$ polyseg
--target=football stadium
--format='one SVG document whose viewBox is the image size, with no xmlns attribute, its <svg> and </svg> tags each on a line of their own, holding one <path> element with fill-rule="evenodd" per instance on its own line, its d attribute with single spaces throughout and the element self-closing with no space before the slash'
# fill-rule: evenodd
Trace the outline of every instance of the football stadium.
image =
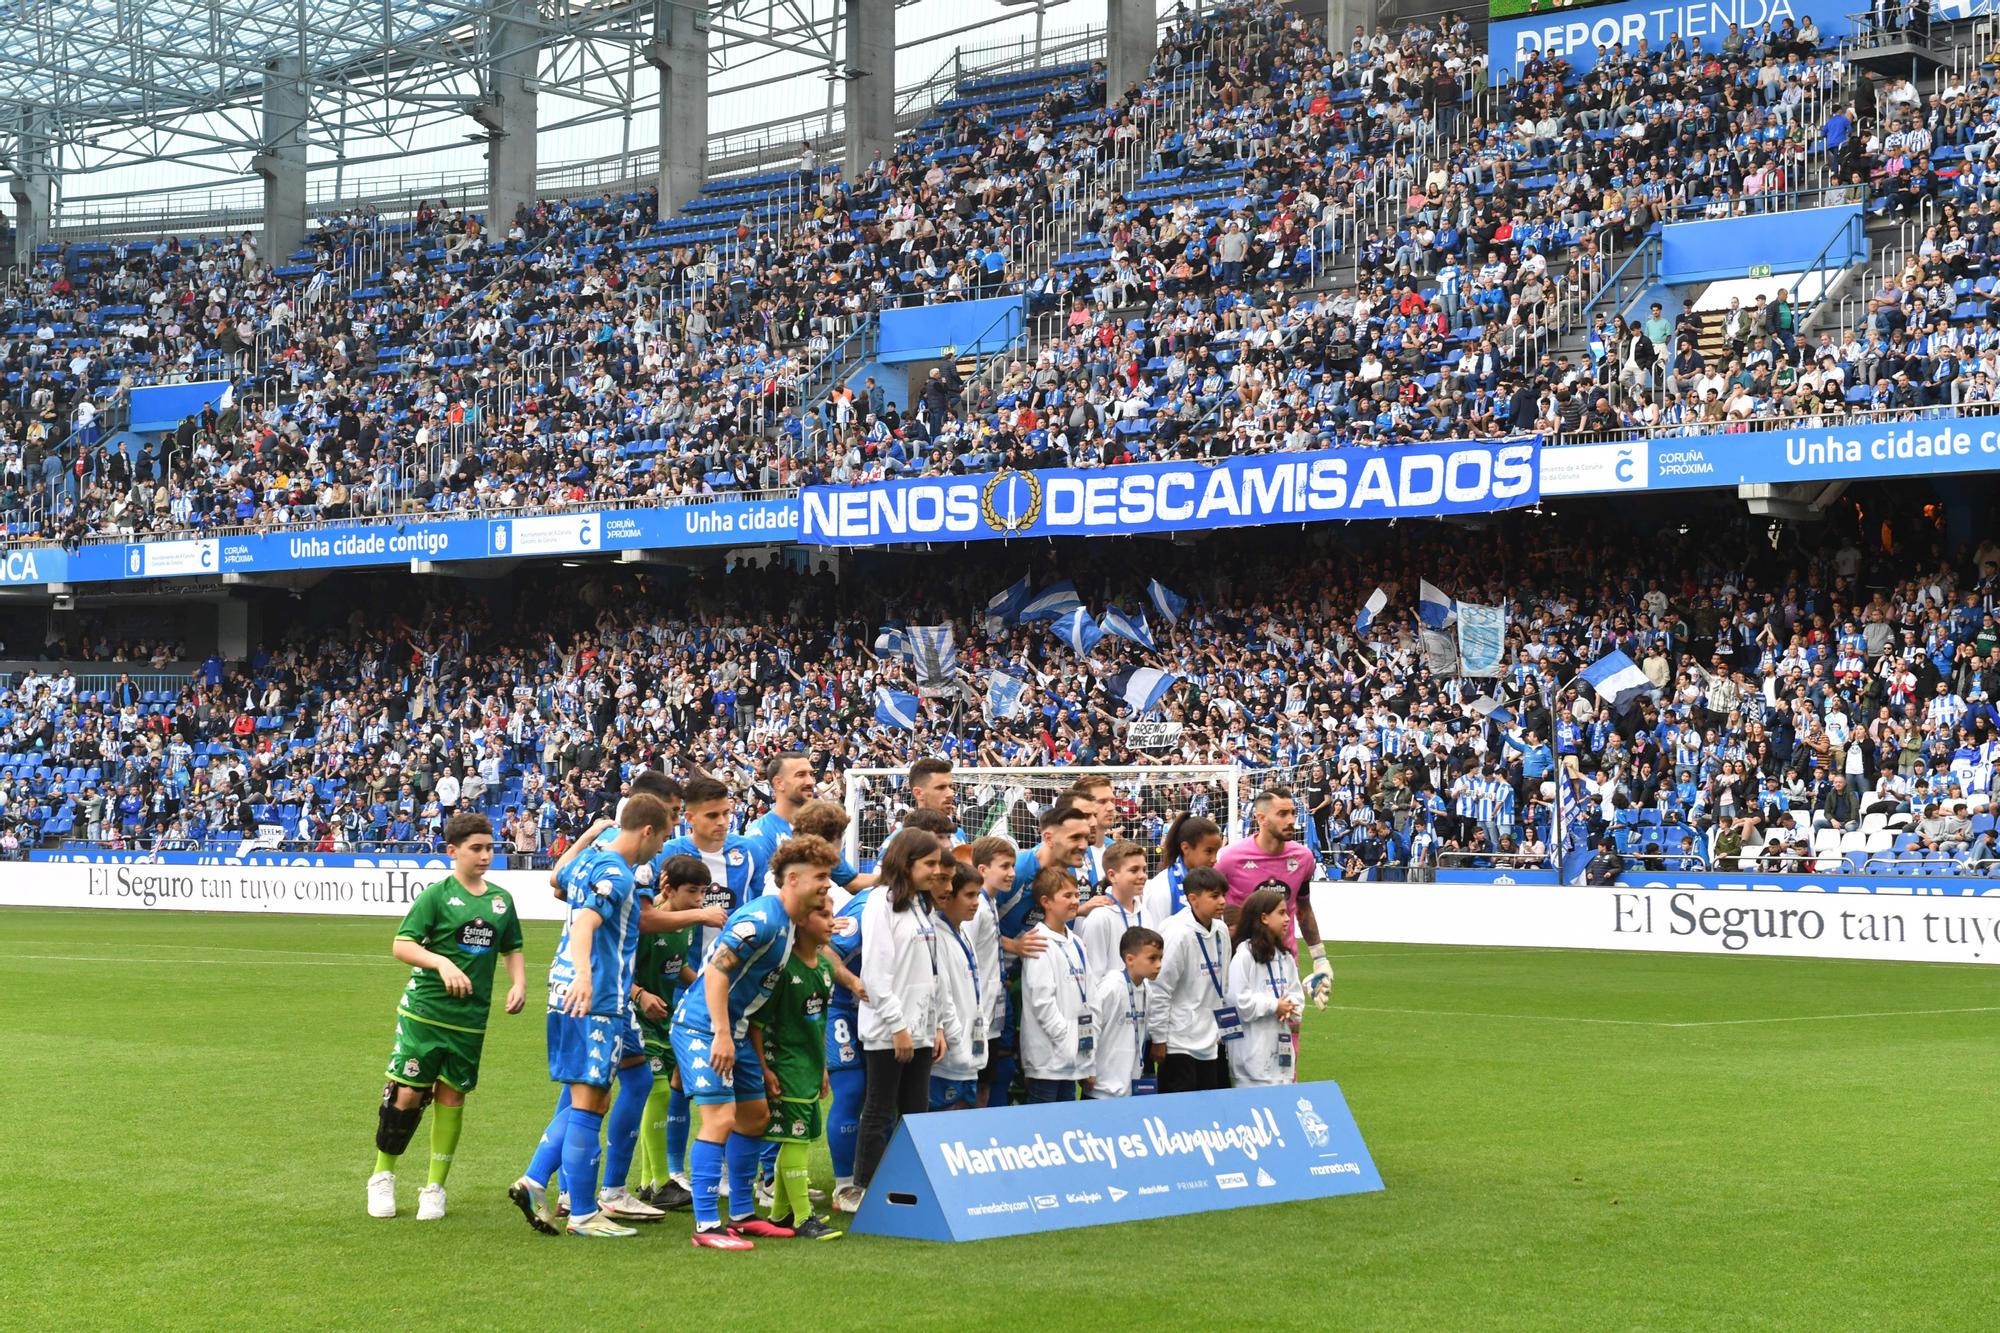
<svg viewBox="0 0 2000 1333">
<path fill-rule="evenodd" d="M 0 36 L 0 371 L 0 1034 L 15 1071 L 0 1087 L 17 1188 L 8 1224 L 0 1323 L 38 1327 L 509 1327 L 570 1317 L 649 1324 L 708 1309 L 764 1327 L 1226 1326 L 1400 1328 L 1992 1327 L 1982 1112 L 2000 1075 L 2000 787 L 2000 17 L 1986 0 L 1872 7 L 1780 0 L 1160 4 L 1160 0 L 388 0 L 388 4 L 25 0 Z"/>
</svg>

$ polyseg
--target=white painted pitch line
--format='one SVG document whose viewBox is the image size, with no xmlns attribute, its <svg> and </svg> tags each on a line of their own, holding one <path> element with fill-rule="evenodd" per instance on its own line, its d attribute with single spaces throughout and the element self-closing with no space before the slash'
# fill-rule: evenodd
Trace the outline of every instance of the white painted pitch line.
<svg viewBox="0 0 2000 1333">
<path fill-rule="evenodd" d="M 329 961 L 289 958 L 146 958 L 123 956 L 100 956 L 25 954 L 0 954 L 0 965 L 13 961 L 51 961 L 105 963 L 128 966 L 135 965 L 179 966 L 184 965 L 297 967 L 302 966 L 337 967 L 403 967 L 391 958 L 375 959 L 356 956 L 354 961 Z"/>
<path fill-rule="evenodd" d="M 1590 1025 L 1631 1026 L 1671 1030 L 1681 1030 L 1731 1026 L 1869 1019 L 1886 1017 L 1927 1016 L 2000 1012 L 2000 1006 L 1988 1006 L 1897 1011 L 1884 1011 L 1692 1021 L 1629 1020 L 1569 1015 L 1552 1015 L 1378 1007 L 1332 1004 L 1327 1009 L 1355 1012 L 1515 1021 L 1574 1023 Z"/>
</svg>

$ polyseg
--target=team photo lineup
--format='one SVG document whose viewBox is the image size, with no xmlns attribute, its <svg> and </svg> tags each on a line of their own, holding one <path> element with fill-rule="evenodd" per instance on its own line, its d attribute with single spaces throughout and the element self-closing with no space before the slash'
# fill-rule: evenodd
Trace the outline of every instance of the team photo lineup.
<svg viewBox="0 0 2000 1333">
<path fill-rule="evenodd" d="M 1110 836 L 1117 811 L 1110 778 L 1086 775 L 1036 815 L 1040 841 L 1024 848 L 999 835 L 964 841 L 949 761 L 920 758 L 906 774 L 910 805 L 872 872 L 861 875 L 838 851 L 849 819 L 842 806 L 818 798 L 811 757 L 792 751 L 766 763 L 770 809 L 735 832 L 735 799 L 722 781 L 641 770 L 624 783 L 615 818 L 596 821 L 557 858 L 548 880 L 568 912 L 547 979 L 547 1075 L 558 1088 L 557 1109 L 507 1196 L 538 1233 L 622 1239 L 673 1211 L 692 1209 L 695 1247 L 750 1250 L 757 1240 L 840 1239 L 809 1183 L 808 1149 L 823 1141 L 833 1163 L 832 1211 L 858 1212 L 899 1117 L 910 1114 L 1293 1083 L 1306 997 L 1325 1007 L 1334 979 L 1309 898 L 1318 859 L 1297 837 L 1297 800 L 1281 788 L 1256 794 L 1253 834 L 1225 848 L 1217 823 L 1199 814 L 1176 817 L 1162 849 Z M 394 957 L 412 968 L 398 1011 L 366 1197 L 370 1217 L 397 1217 L 397 1168 L 430 1108 L 429 1169 L 417 1198 L 417 1220 L 440 1220 L 499 968 L 506 969 L 505 1013 L 520 1014 L 528 1001 L 520 913 L 485 875 L 494 858 L 493 830 L 484 815 L 460 813 L 443 828 L 453 873 L 419 893 L 395 936 Z"/>
</svg>

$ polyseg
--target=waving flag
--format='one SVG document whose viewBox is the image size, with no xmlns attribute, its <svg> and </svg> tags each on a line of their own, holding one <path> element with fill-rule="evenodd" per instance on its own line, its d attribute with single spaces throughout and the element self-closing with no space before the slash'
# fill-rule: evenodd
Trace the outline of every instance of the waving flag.
<svg viewBox="0 0 2000 1333">
<path fill-rule="evenodd" d="M 875 719 L 878 724 L 913 731 L 917 729 L 920 703 L 916 695 L 892 690 L 882 687 L 877 689 L 875 701 Z"/>
<path fill-rule="evenodd" d="M 1105 679 L 1106 688 L 1120 697 L 1135 710 L 1142 713 L 1155 708 L 1179 678 L 1171 673 L 1150 667 L 1139 667 L 1118 672 Z"/>
<path fill-rule="evenodd" d="M 1357 632 L 1366 633 L 1376 618 L 1388 603 L 1388 595 L 1378 586 L 1368 598 L 1357 617 L 1356 624 Z"/>
<path fill-rule="evenodd" d="M 1004 672 L 993 671 L 988 674 L 985 707 L 989 717 L 997 719 L 1009 719 L 1019 715 L 1023 710 L 1024 682 Z"/>
<path fill-rule="evenodd" d="M 1508 617 L 1504 608 L 1461 602 L 1456 604 L 1460 672 L 1466 677 L 1496 677 L 1502 674 Z"/>
<path fill-rule="evenodd" d="M 1157 647 L 1142 611 L 1135 618 L 1114 606 L 1108 608 L 1098 622 L 1103 633 L 1117 636 L 1151 651 L 1157 651 Z"/>
<path fill-rule="evenodd" d="M 1057 620 L 1082 607 L 1083 603 L 1071 581 L 1064 580 L 1044 589 L 1025 604 L 1019 614 L 1019 620 L 1024 623 L 1042 620 Z"/>
<path fill-rule="evenodd" d="M 957 668 L 957 657 L 952 626 L 947 624 L 932 626 L 914 626 L 908 630 L 907 635 L 915 676 L 920 687 L 944 684 L 952 678 Z"/>
<path fill-rule="evenodd" d="M 1175 623 L 1186 608 L 1186 600 L 1166 587 L 1156 579 L 1149 582 L 1147 593 L 1148 601 L 1168 623 Z"/>
<path fill-rule="evenodd" d="M 1090 616 L 1087 610 L 1080 606 L 1058 619 L 1053 628 L 1058 636 L 1080 656 L 1088 656 L 1092 649 L 1104 636 L 1104 632 Z"/>
<path fill-rule="evenodd" d="M 1494 698 L 1486 695 L 1481 695 L 1471 700 L 1470 707 L 1487 720 L 1503 726 L 1511 726 L 1515 719 L 1513 713 Z"/>
<path fill-rule="evenodd" d="M 1614 650 L 1578 673 L 1616 712 L 1623 713 L 1638 699 L 1654 692 L 1653 683 L 1630 657 L 1621 651 Z"/>
<path fill-rule="evenodd" d="M 1018 582 L 990 598 L 986 606 L 986 618 L 991 621 L 998 621 L 1002 626 L 1018 621 L 1029 601 L 1031 593 L 1030 577 L 1024 575 Z"/>
<path fill-rule="evenodd" d="M 1442 630 L 1451 624 L 1454 618 L 1453 601 L 1447 595 L 1426 580 L 1420 580 L 1418 613 L 1424 626 L 1434 630 Z"/>
<path fill-rule="evenodd" d="M 874 652 L 878 657 L 889 658 L 911 658 L 912 651 L 908 635 L 901 629 L 886 627 L 879 632 L 874 644 Z"/>
</svg>

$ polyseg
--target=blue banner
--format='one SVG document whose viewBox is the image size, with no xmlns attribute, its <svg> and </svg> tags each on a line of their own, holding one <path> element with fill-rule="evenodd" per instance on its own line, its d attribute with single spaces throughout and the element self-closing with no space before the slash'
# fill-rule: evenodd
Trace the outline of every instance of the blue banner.
<svg viewBox="0 0 2000 1333">
<path fill-rule="evenodd" d="M 221 537 L 86 546 L 72 553 L 51 547 L 8 551 L 0 560 L 0 585 L 215 576 L 221 574 L 406 565 L 412 560 L 463 561 L 602 553 L 630 549 L 690 549 L 795 543 L 799 534 L 799 504 L 795 498 L 550 514 L 511 518 L 385 519 Z"/>
<path fill-rule="evenodd" d="M 29 862 L 56 864 L 193 866 L 328 869 L 399 869 L 450 872 L 451 859 L 446 853 L 328 853 L 297 851 L 251 850 L 244 853 L 179 851 L 152 852 L 118 851 L 89 847 L 29 851 Z M 505 870 L 507 856 L 497 854 L 493 867 Z"/>
<path fill-rule="evenodd" d="M 1937 874 L 1934 867 L 1911 865 L 1906 873 L 1898 873 L 1880 865 L 1864 872 L 1815 875 L 1635 870 L 1622 875 L 1616 883 L 1623 888 L 1692 889 L 1833 894 L 1873 894 L 1891 896 L 1982 896 L 2000 894 L 2000 879 Z M 1439 867 L 1432 874 L 1437 883 L 1507 886 L 1556 885 L 1556 872 L 1546 869 Z"/>
<path fill-rule="evenodd" d="M 1858 6 L 1833 0 L 1670 0 L 1662 5 L 1649 0 L 1632 0 L 1628 3 L 1549 8 L 1522 18 L 1489 23 L 1489 63 L 1494 77 L 1517 78 L 1520 68 L 1539 53 L 1561 58 L 1578 74 L 1596 66 L 1600 48 L 1620 47 L 1627 55 L 1639 57 L 1641 42 L 1656 55 L 1677 35 L 1707 51 L 1718 50 L 1732 23 L 1752 32 L 1768 22 L 1776 31 L 1788 17 L 1800 21 L 1811 14 L 1825 43 L 1849 33 L 1853 27 L 1846 16 Z"/>
<path fill-rule="evenodd" d="M 1383 1190 L 1383 1185 L 1337 1083 L 1326 1082 L 985 1109 L 970 1114 L 938 1113 L 903 1117 L 851 1228 L 856 1233 L 944 1241 L 965 1241 Z"/>
<path fill-rule="evenodd" d="M 187 417 L 197 417 L 204 409 L 216 404 L 230 385 L 229 379 L 137 387 L 130 391 L 129 429 L 136 432 L 172 431 Z"/>
<path fill-rule="evenodd" d="M 1214 464 L 1189 461 L 1095 469 L 1006 470 L 984 475 L 921 478 L 862 486 L 807 488 L 803 498 L 804 540 L 818 545 L 855 546 L 916 540 L 966 541 L 1016 537 L 1105 536 L 1293 523 L 1478 513 L 1538 503 L 1538 437 L 1499 444 L 1460 442 L 1231 457 Z"/>
</svg>

